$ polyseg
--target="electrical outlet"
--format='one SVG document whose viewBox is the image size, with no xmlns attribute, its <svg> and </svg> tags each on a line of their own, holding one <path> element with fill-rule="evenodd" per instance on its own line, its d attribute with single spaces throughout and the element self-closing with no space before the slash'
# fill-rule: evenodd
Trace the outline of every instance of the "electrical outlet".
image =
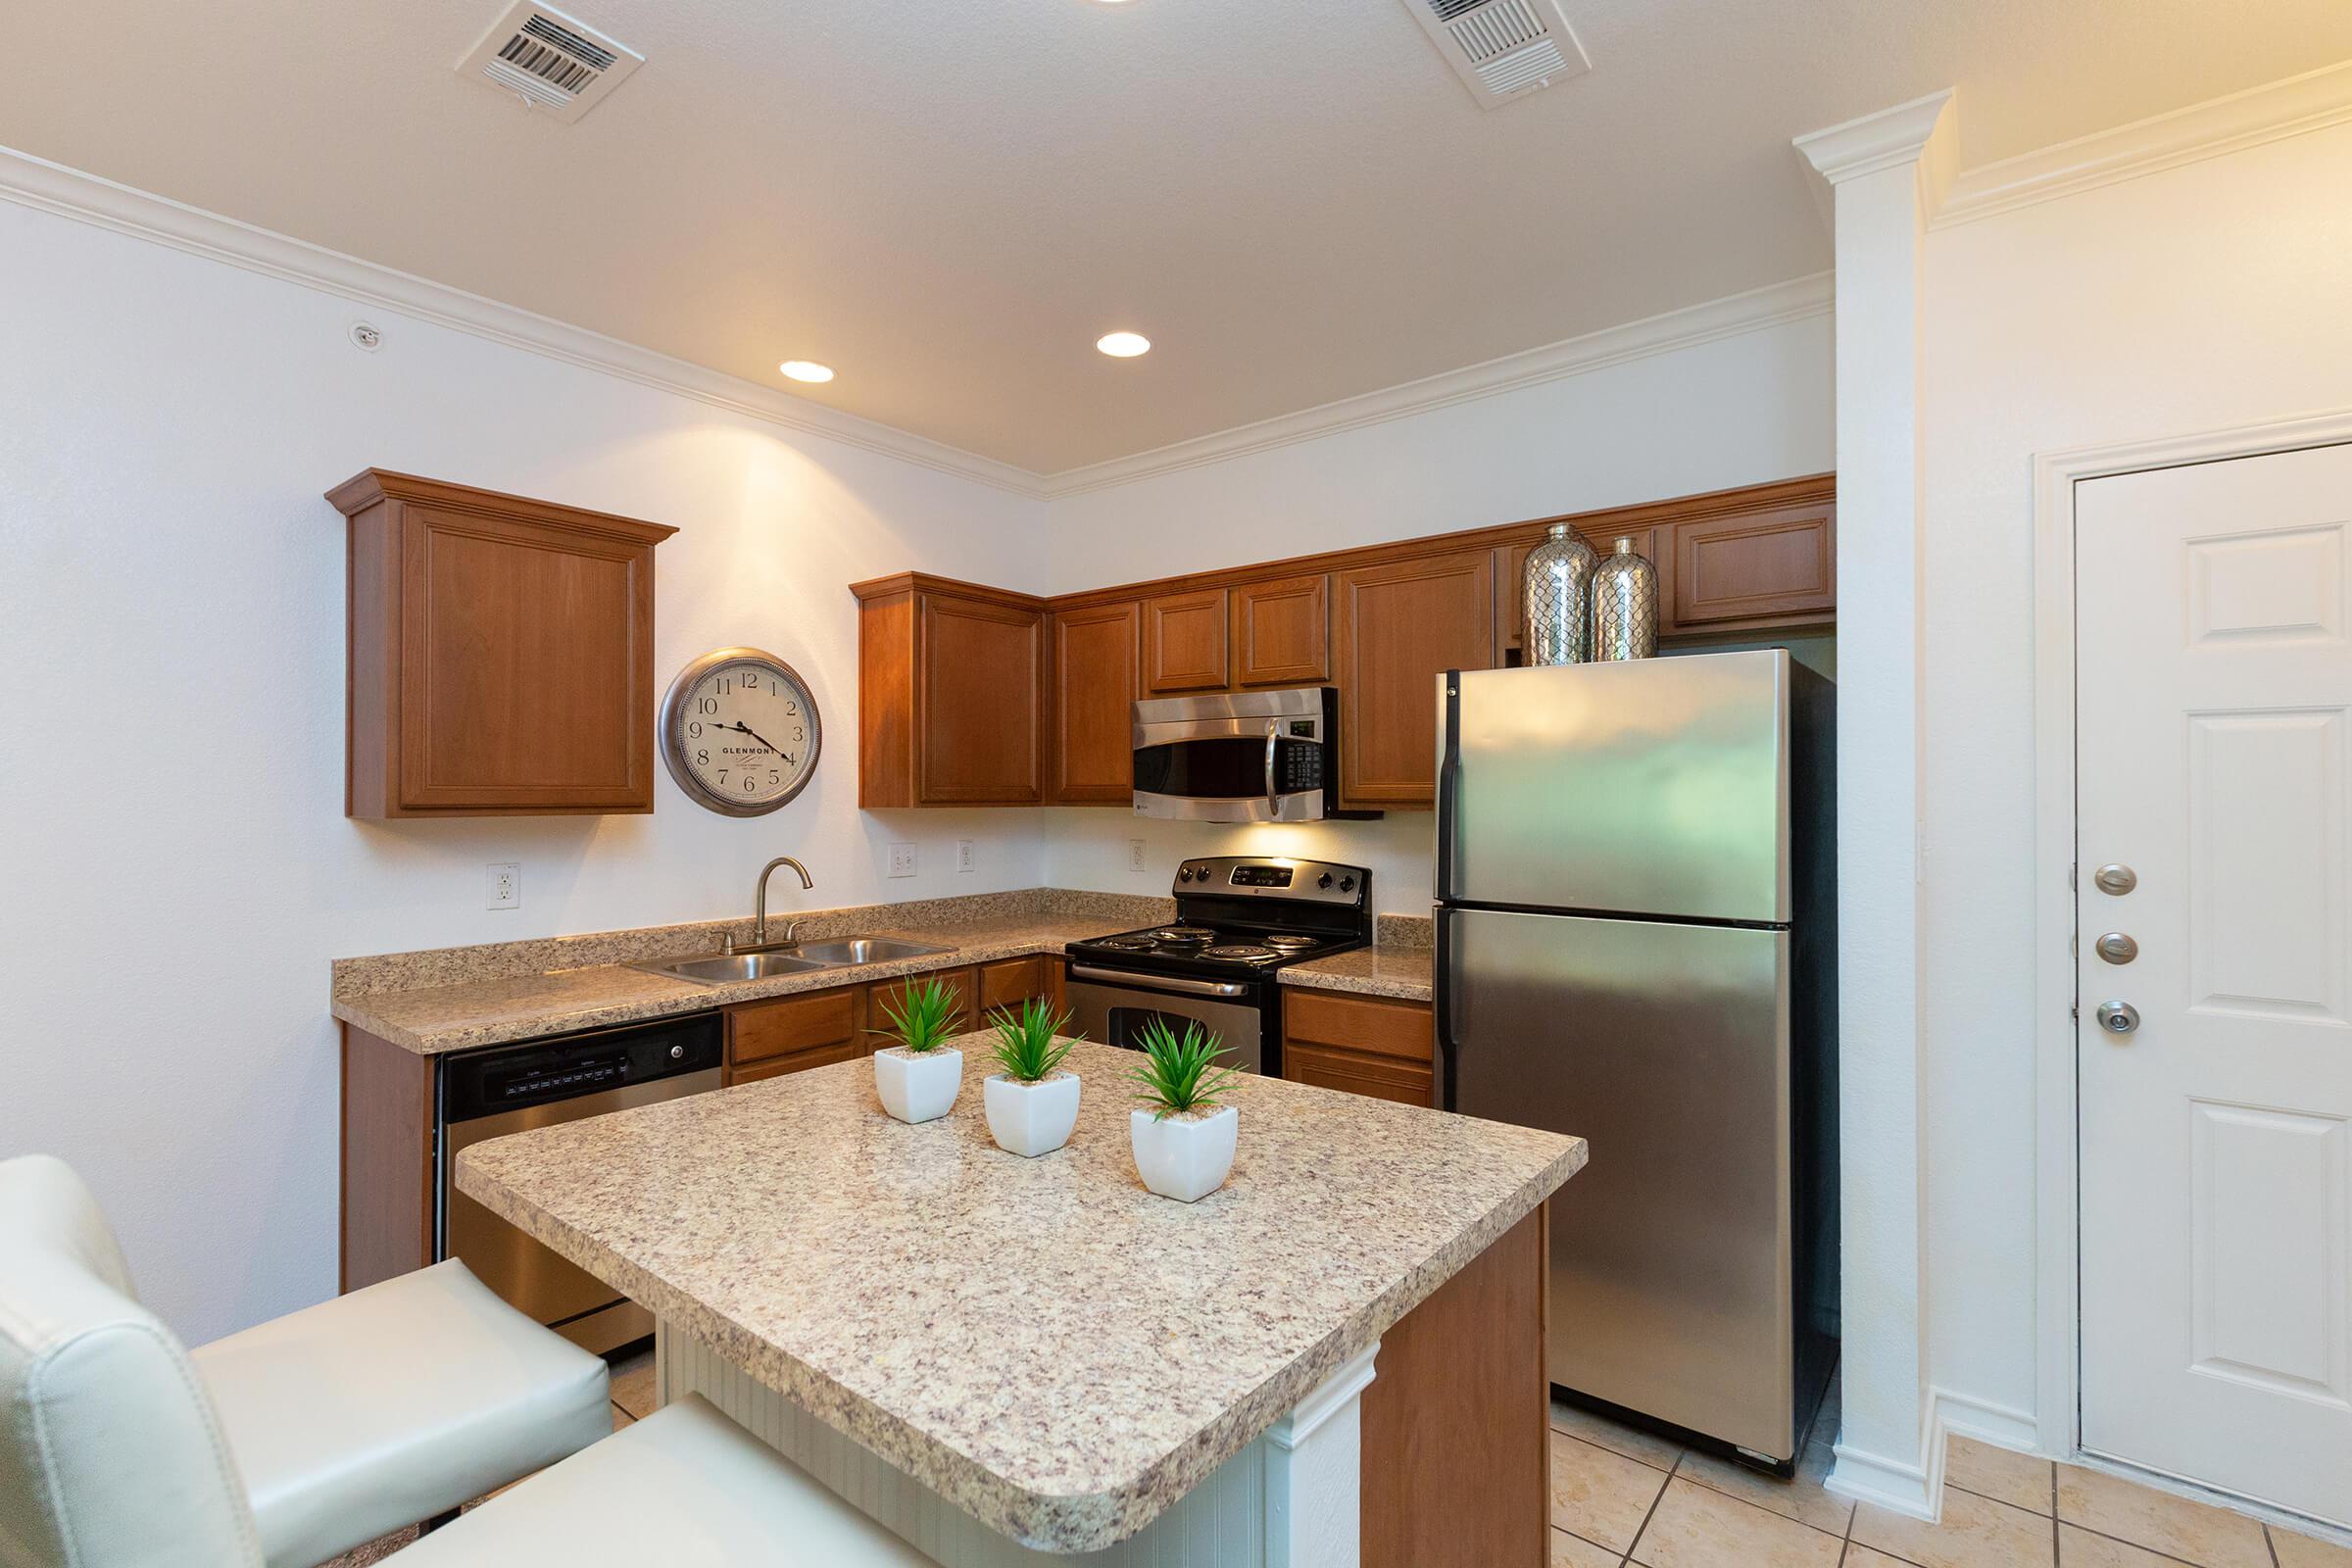
<svg viewBox="0 0 2352 1568">
<path fill-rule="evenodd" d="M 486 897 L 485 907 L 492 910 L 517 908 L 521 907 L 520 865 L 514 862 L 499 862 L 486 865 Z"/>
<path fill-rule="evenodd" d="M 956 870 L 959 873 L 972 873 L 976 867 L 975 843 L 968 839 L 956 840 Z"/>
<path fill-rule="evenodd" d="M 1145 840 L 1133 838 L 1130 842 L 1129 866 L 1130 871 L 1141 872 L 1147 870 L 1147 845 Z"/>
<path fill-rule="evenodd" d="M 892 878 L 907 878 L 917 875 L 916 848 L 912 843 L 892 843 L 889 848 L 888 876 Z"/>
</svg>

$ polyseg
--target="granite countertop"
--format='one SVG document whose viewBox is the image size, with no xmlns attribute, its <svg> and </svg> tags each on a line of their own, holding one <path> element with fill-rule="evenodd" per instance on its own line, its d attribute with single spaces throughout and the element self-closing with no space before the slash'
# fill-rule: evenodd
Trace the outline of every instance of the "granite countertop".
<svg viewBox="0 0 2352 1568">
<path fill-rule="evenodd" d="M 457 1187 L 1004 1535 L 1053 1552 L 1091 1551 L 1130 1536 L 1194 1488 L 1540 1204 L 1586 1162 L 1584 1141 L 1253 1076 L 1239 1082 L 1240 1152 L 1228 1186 L 1191 1206 L 1148 1194 L 1132 1170 L 1123 1054 L 1079 1042 L 1068 1060 L 1086 1086 L 1071 1145 L 1034 1161 L 998 1151 L 986 1131 L 975 1048 L 985 1036 L 966 1036 L 965 1086 L 951 1117 L 907 1127 L 880 1111 L 868 1062 L 850 1062 L 477 1144 L 460 1154 Z"/>
<path fill-rule="evenodd" d="M 1128 928 L 1132 921 L 1065 915 L 1022 915 L 937 924 L 877 922 L 860 927 L 858 934 L 900 938 L 951 950 L 940 954 L 712 986 L 686 982 L 617 963 L 334 997 L 332 1013 L 346 1023 L 418 1054 L 430 1054 L 718 1007 L 722 1005 L 1034 954 L 1059 954 L 1065 943 Z"/>
<path fill-rule="evenodd" d="M 1284 967 L 1277 974 L 1284 985 L 1427 1003 L 1434 995 L 1434 952 L 1428 947 L 1384 943 Z"/>
</svg>

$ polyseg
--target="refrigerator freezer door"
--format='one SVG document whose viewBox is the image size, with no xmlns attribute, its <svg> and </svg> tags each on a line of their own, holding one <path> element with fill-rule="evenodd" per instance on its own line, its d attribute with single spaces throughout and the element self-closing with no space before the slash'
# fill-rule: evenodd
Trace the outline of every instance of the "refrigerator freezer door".
<svg viewBox="0 0 2352 1568">
<path fill-rule="evenodd" d="M 1454 753 L 1441 756 L 1440 830 L 1438 902 L 1766 923 L 1790 920 L 1788 751 L 1789 666 L 1786 652 L 1769 651 L 1462 673 L 1454 677 L 1459 711 L 1441 727 L 1441 749 L 1452 735 Z"/>
<path fill-rule="evenodd" d="M 1789 933 L 1779 931 L 1440 908 L 1445 1014 L 1440 1023 L 1450 1107 L 1463 1113 L 1585 1137 L 1591 1163 L 1552 1200 L 1549 1365 L 1553 1383 L 1779 1459 L 1793 1455 L 1794 1356 L 1789 1101 Z"/>
</svg>

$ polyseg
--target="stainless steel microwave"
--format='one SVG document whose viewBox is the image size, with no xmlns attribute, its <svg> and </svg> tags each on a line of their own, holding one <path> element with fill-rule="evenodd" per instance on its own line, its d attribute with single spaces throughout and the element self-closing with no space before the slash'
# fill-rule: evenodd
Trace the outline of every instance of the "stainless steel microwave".
<svg viewBox="0 0 2352 1568">
<path fill-rule="evenodd" d="M 1133 708 L 1135 812 L 1141 816 L 1219 822 L 1306 821 L 1333 814 L 1326 806 L 1335 799 L 1337 693 L 1333 688 L 1301 688 L 1138 701 Z"/>
</svg>

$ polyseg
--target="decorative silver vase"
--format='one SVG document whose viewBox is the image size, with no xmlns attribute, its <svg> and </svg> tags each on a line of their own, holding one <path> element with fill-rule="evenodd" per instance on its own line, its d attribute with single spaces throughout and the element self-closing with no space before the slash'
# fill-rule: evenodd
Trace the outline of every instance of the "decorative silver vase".
<svg viewBox="0 0 2352 1568">
<path fill-rule="evenodd" d="M 1595 566 L 1591 584 L 1592 616 L 1592 657 L 1597 661 L 1617 661 L 1651 658 L 1655 653 L 1658 613 L 1658 586 L 1656 569 L 1650 562 L 1635 552 L 1631 537 L 1616 538 L 1612 553 Z"/>
<path fill-rule="evenodd" d="M 1529 665 L 1555 665 L 1582 662 L 1589 658 L 1592 621 L 1591 586 L 1597 557 L 1566 524 L 1554 524 L 1548 528 L 1545 541 L 1531 550 L 1525 562 L 1522 584 L 1524 662 Z"/>
</svg>

